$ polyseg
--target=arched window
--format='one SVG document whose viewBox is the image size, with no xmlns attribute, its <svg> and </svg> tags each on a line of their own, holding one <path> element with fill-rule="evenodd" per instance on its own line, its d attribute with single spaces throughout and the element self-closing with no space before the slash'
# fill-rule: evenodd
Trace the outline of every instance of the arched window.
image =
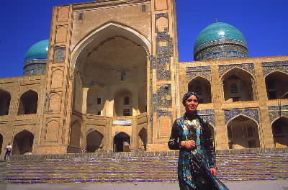
<svg viewBox="0 0 288 190">
<path fill-rule="evenodd" d="M 228 138 L 229 148 L 232 149 L 253 148 L 260 147 L 260 144 L 258 132 L 258 127 L 256 122 L 249 118 L 245 116 L 240 115 L 229 122 L 227 128 L 228 126 L 227 132 L 228 130 Z"/>
<path fill-rule="evenodd" d="M 14 138 L 13 145 L 13 147 L 12 151 L 13 155 L 17 154 L 21 154 L 30 153 L 32 152 L 33 143 L 34 139 L 34 135 L 30 132 L 26 130 L 22 130 L 24 131 L 18 133 Z"/>
<path fill-rule="evenodd" d="M 18 112 L 19 116 L 21 114 L 33 114 L 37 113 L 38 99 L 38 95 L 35 91 L 29 90 L 22 95 L 20 99 Z"/>
<path fill-rule="evenodd" d="M 10 93 L 6 91 L 0 89 L 0 116 L 4 115 L 8 115 L 9 114 L 9 110 L 11 98 Z"/>
<path fill-rule="evenodd" d="M 95 152 L 95 151 L 103 148 L 103 143 L 102 145 L 103 137 L 104 137 L 101 133 L 96 130 L 94 130 L 90 132 L 89 133 L 86 138 L 86 152 Z"/>
</svg>

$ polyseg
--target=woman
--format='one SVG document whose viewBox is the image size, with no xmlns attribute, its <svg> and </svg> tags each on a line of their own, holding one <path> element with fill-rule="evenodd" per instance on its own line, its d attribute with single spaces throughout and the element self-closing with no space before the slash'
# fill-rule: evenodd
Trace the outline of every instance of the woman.
<svg viewBox="0 0 288 190">
<path fill-rule="evenodd" d="M 198 100 L 199 99 L 196 93 L 192 92 L 187 92 L 183 97 L 182 102 L 185 108 L 185 112 L 184 116 L 177 119 L 174 123 L 172 127 L 171 135 L 170 139 L 168 143 L 169 148 L 175 150 L 179 150 L 178 169 L 178 178 L 179 182 L 180 190 L 229 190 L 226 186 L 215 177 L 216 176 L 215 157 L 211 133 L 206 122 L 197 114 Z"/>
</svg>

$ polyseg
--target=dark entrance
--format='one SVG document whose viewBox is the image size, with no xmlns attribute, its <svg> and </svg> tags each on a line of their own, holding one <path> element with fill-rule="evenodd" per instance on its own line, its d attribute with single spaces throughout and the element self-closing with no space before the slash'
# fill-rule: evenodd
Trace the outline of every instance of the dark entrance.
<svg viewBox="0 0 288 190">
<path fill-rule="evenodd" d="M 117 134 L 114 138 L 114 152 L 129 152 L 130 150 L 130 139 L 129 135 L 125 134 L 127 133 L 121 132 Z"/>
</svg>

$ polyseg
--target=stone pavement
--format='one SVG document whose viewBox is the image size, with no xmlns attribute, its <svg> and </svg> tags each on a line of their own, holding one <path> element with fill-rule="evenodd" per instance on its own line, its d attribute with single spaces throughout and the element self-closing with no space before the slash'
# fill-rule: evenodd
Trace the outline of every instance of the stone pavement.
<svg viewBox="0 0 288 190">
<path fill-rule="evenodd" d="M 97 184 L 92 184 L 0 184 L 0 190 L 179 190 L 177 183 L 126 183 L 122 184 L 120 183 L 104 184 L 106 183 Z M 288 180 L 276 180 L 270 181 L 249 181 L 233 182 L 229 182 L 225 183 L 229 188 L 231 190 L 261 190 L 288 190 Z"/>
</svg>

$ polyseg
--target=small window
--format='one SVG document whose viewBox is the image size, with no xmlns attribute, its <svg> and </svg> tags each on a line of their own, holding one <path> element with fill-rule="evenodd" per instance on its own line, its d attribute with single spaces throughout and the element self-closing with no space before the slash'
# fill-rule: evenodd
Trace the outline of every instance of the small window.
<svg viewBox="0 0 288 190">
<path fill-rule="evenodd" d="M 253 137 L 254 135 L 254 127 L 250 126 L 248 128 L 248 137 Z"/>
<path fill-rule="evenodd" d="M 123 109 L 123 116 L 131 116 L 131 110 L 129 109 Z"/>
<path fill-rule="evenodd" d="M 80 12 L 78 15 L 78 20 L 83 20 L 83 12 Z"/>
<path fill-rule="evenodd" d="M 239 90 L 237 84 L 233 83 L 234 84 L 231 84 L 230 88 L 230 92 L 234 94 L 235 93 L 239 93 Z"/>
<path fill-rule="evenodd" d="M 146 12 L 146 8 L 147 10 L 146 5 L 142 5 L 141 7 L 141 11 L 144 12 Z"/>
<path fill-rule="evenodd" d="M 130 99 L 127 95 L 125 98 L 124 96 L 124 105 L 130 105 Z"/>
<path fill-rule="evenodd" d="M 98 110 L 97 115 L 101 115 L 101 111 L 99 111 Z"/>
<path fill-rule="evenodd" d="M 232 97 L 233 102 L 235 102 L 240 101 L 240 97 Z"/>
<path fill-rule="evenodd" d="M 256 147 L 256 143 L 255 140 L 252 140 L 248 141 L 248 147 L 251 148 L 252 148 Z"/>
<path fill-rule="evenodd" d="M 127 72 L 123 71 L 121 73 L 121 79 L 120 77 L 121 81 L 125 81 L 126 79 L 126 73 Z"/>
<path fill-rule="evenodd" d="M 98 97 L 97 99 L 97 103 L 98 105 L 102 103 L 102 99 Z"/>
</svg>

